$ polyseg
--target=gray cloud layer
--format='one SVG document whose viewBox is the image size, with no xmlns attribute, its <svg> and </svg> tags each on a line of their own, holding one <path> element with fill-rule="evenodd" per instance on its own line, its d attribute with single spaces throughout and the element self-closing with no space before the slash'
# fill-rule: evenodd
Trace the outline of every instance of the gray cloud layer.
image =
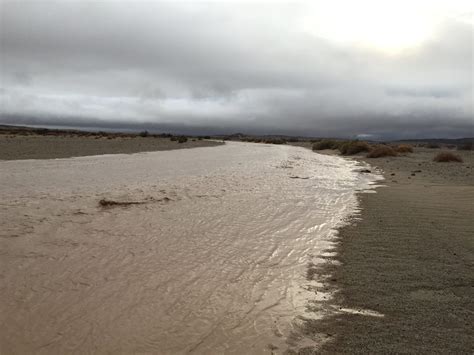
<svg viewBox="0 0 474 355">
<path fill-rule="evenodd" d="M 370 134 L 381 137 L 444 136 L 473 136 L 473 112 L 472 25 L 448 19 L 438 26 L 436 35 L 421 46 L 398 55 L 389 55 L 355 46 L 342 46 L 304 32 L 299 24 L 306 9 L 304 3 L 273 5 L 269 3 L 253 4 L 184 3 L 36 2 L 1 2 L 1 49 L 1 121 L 15 123 L 91 124 L 104 126 L 157 124 L 166 127 L 215 127 L 227 131 L 347 136 Z"/>
</svg>

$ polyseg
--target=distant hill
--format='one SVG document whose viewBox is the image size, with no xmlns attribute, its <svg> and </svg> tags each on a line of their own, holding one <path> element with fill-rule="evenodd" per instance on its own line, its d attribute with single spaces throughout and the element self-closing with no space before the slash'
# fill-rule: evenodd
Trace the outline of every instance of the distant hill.
<svg viewBox="0 0 474 355">
<path fill-rule="evenodd" d="M 474 137 L 465 137 L 467 138 L 451 139 L 438 138 L 434 139 L 433 138 L 425 139 L 418 139 L 400 140 L 396 140 L 392 142 L 396 143 L 426 143 L 445 144 L 449 144 L 460 145 L 468 143 L 474 143 Z"/>
</svg>

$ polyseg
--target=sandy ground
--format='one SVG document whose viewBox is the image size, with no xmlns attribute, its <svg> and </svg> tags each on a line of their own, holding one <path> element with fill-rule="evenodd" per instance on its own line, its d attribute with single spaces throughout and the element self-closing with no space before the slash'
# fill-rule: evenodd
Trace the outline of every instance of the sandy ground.
<svg viewBox="0 0 474 355">
<path fill-rule="evenodd" d="M 0 160 L 39 159 L 68 158 L 68 157 L 87 156 L 107 154 L 117 154 L 134 153 L 150 151 L 157 151 L 212 146 L 223 144 L 218 142 L 205 140 L 195 140 L 189 139 L 184 143 L 179 143 L 168 138 L 144 137 L 123 138 L 121 137 L 86 137 L 68 136 L 64 135 L 54 136 L 30 135 L 29 136 L 19 135 L 5 135 L 0 135 Z"/>
<path fill-rule="evenodd" d="M 474 258 L 474 152 L 454 151 L 464 158 L 464 163 L 436 163 L 431 160 L 440 149 L 416 149 L 415 153 L 405 157 L 370 159 L 360 158 L 384 170 L 386 187 L 379 187 L 376 194 L 363 194 L 359 196 L 362 210 L 349 225 L 340 230 L 337 257 L 314 273 L 331 274 L 325 285 L 336 293 L 331 303 L 338 311 L 331 314 L 323 321 L 308 321 L 303 331 L 307 334 L 325 334 L 330 339 L 318 353 L 359 353 L 384 354 L 388 353 L 433 354 L 472 354 L 474 349 Z M 308 348 L 300 353 L 314 353 L 314 349 Z"/>
</svg>

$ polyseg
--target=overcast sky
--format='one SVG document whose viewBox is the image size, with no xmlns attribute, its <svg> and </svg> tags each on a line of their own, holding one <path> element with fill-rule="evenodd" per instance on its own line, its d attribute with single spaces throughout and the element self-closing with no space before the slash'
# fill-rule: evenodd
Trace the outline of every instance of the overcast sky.
<svg viewBox="0 0 474 355">
<path fill-rule="evenodd" d="M 474 136 L 473 91 L 473 6 L 469 0 L 423 0 L 229 1 L 8 1 L 0 0 L 1 29 L 0 34 L 0 123 L 47 123 L 59 125 L 183 129 L 272 134 L 282 133 L 303 135 L 390 138 Z"/>
</svg>

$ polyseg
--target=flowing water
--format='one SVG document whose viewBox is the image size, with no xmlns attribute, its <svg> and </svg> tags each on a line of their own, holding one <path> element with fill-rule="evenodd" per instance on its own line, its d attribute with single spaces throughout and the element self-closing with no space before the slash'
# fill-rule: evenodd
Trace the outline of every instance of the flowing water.
<svg viewBox="0 0 474 355">
<path fill-rule="evenodd" d="M 320 155 L 299 147 L 235 143 L 229 143 L 224 146 L 126 155 L 114 155 L 52 160 L 0 161 L 0 229 L 1 353 L 39 352 L 43 353 L 88 352 L 113 353 L 261 353 L 284 350 L 286 340 L 300 316 L 308 316 L 305 307 L 310 300 L 321 296 L 310 290 L 306 274 L 308 263 L 318 263 L 334 243 L 334 227 L 357 209 L 356 190 L 367 189 L 376 176 L 357 172 L 356 163 L 339 157 Z M 133 204 L 100 206 L 100 199 Z"/>
</svg>

